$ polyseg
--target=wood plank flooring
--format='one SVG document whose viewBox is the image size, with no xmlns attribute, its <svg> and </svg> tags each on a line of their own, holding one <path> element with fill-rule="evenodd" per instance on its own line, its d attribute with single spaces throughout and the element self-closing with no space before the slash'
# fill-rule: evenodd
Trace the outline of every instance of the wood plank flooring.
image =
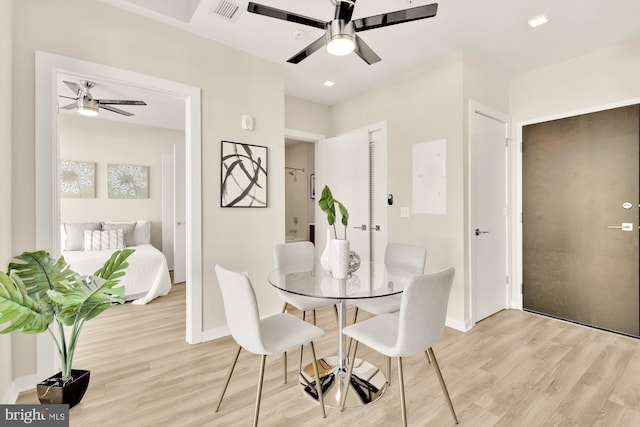
<svg viewBox="0 0 640 427">
<path fill-rule="evenodd" d="M 640 426 L 640 340 L 633 339 L 515 310 L 505 310 L 479 323 L 467 334 L 449 328 L 434 349 L 462 426 Z M 195 345 L 185 344 L 185 285 L 176 285 L 170 294 L 144 306 L 125 305 L 113 307 L 86 324 L 77 349 L 74 367 L 91 370 L 91 383 L 83 401 L 70 412 L 70 426 L 246 426 L 251 424 L 260 358 L 243 351 L 219 413 L 213 412 L 237 346 L 230 337 Z M 282 356 L 268 357 L 260 417 L 260 426 L 400 426 L 400 414 L 397 373 L 393 362 L 392 384 L 380 400 L 362 409 L 327 410 L 327 418 L 322 420 L 319 408 L 302 394 L 297 384 L 298 350 L 289 354 L 288 384 L 283 384 Z M 454 426 L 436 376 L 423 355 L 404 359 L 408 420 L 411 426 Z M 334 355 L 336 350 L 336 326 L 333 310 L 321 310 L 317 322 L 328 334 L 316 344 L 319 357 Z M 383 367 L 383 357 L 361 345 L 357 355 Z M 21 394 L 17 403 L 37 403 L 35 390 Z"/>
</svg>

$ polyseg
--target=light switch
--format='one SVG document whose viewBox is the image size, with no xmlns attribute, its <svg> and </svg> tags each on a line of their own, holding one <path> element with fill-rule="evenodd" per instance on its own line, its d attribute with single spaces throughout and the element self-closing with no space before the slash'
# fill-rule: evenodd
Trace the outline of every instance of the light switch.
<svg viewBox="0 0 640 427">
<path fill-rule="evenodd" d="M 401 207 L 400 210 L 400 216 L 403 217 L 407 218 L 410 217 L 410 208 L 408 207 Z"/>
</svg>

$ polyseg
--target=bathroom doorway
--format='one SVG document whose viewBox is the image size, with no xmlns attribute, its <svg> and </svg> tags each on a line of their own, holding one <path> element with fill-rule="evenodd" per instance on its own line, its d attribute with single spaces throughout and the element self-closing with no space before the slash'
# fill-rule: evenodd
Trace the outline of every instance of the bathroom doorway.
<svg viewBox="0 0 640 427">
<path fill-rule="evenodd" d="M 316 196 L 314 187 L 315 155 L 315 148 L 314 143 L 292 139 L 285 139 L 285 222 L 285 242 L 296 241 L 314 241 L 314 205 Z"/>
</svg>

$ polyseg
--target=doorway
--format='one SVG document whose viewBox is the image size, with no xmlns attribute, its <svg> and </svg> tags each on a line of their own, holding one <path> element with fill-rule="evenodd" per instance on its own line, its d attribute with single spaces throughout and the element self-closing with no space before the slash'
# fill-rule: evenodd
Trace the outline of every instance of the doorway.
<svg viewBox="0 0 640 427">
<path fill-rule="evenodd" d="M 640 105 L 632 105 L 523 126 L 522 183 L 523 205 L 523 309 L 638 337 L 640 311 L 638 229 L 639 179 Z"/>
<path fill-rule="evenodd" d="M 57 72 L 74 75 L 112 81 L 124 82 L 182 98 L 185 103 L 185 116 L 186 126 L 185 137 L 187 174 L 187 239 L 188 253 L 186 319 L 186 342 L 191 343 L 202 342 L 202 247 L 200 238 L 202 225 L 201 214 L 201 114 L 200 89 L 182 84 L 95 63 L 37 51 L 36 56 L 36 101 L 35 105 L 36 187 L 36 246 L 55 255 L 60 253 L 59 206 L 57 167 L 59 159 L 58 146 L 57 112 L 54 107 L 57 103 Z M 37 338 L 37 375 L 45 378 L 54 372 L 53 344 L 48 336 L 41 334 Z"/>
<path fill-rule="evenodd" d="M 302 241 L 308 241 L 315 242 L 315 235 L 314 231 L 315 221 L 314 203 L 316 202 L 313 184 L 315 177 L 315 144 L 311 142 L 285 138 L 285 242 Z"/>
</svg>

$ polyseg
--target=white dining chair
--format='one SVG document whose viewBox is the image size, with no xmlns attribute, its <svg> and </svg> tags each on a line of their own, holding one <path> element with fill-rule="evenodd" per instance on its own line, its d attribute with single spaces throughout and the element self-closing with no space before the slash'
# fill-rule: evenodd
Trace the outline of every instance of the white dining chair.
<svg viewBox="0 0 640 427">
<path fill-rule="evenodd" d="M 313 243 L 309 241 L 300 241 L 278 244 L 274 248 L 274 258 L 275 268 L 288 273 L 292 273 L 313 271 L 315 266 L 315 248 Z M 312 311 L 313 317 L 313 324 L 316 325 L 316 310 L 319 309 L 333 306 L 335 311 L 336 300 L 331 299 L 317 298 L 300 295 L 278 290 L 280 296 L 284 303 L 281 313 L 285 313 L 289 304 L 302 312 L 303 320 L 306 320 L 306 315 L 307 311 Z M 285 352 L 284 357 L 284 382 L 287 383 L 287 356 Z M 303 350 L 301 347 L 300 358 L 300 368 L 302 364 Z"/>
<path fill-rule="evenodd" d="M 455 268 L 451 267 L 438 273 L 419 275 L 411 278 L 402 295 L 399 312 L 383 314 L 346 327 L 342 332 L 347 336 L 351 337 L 355 342 L 350 361 L 355 361 L 358 344 L 363 344 L 387 357 L 397 357 L 403 427 L 407 424 L 402 358 L 411 356 L 424 352 L 428 361 L 433 365 L 456 425 L 458 420 L 432 347 L 443 334 L 449 297 L 455 272 Z M 350 362 L 347 377 L 347 384 L 351 382 L 352 369 L 354 364 Z M 344 409 L 346 398 L 346 392 L 342 397 L 340 409 Z"/>
<path fill-rule="evenodd" d="M 385 250 L 384 264 L 388 269 L 398 268 L 416 275 L 423 274 L 426 260 L 426 248 L 421 246 L 399 243 L 388 243 Z M 355 300 L 354 304 L 355 308 L 354 312 L 353 323 L 356 323 L 359 311 L 361 309 L 374 315 L 378 315 L 396 312 L 400 309 L 400 305 L 402 294 L 398 294 L 385 297 Z M 386 363 L 387 377 L 386 375 L 387 384 L 390 384 L 390 379 L 391 363 L 388 357 Z M 348 353 L 351 347 L 351 342 L 349 342 Z"/>
<path fill-rule="evenodd" d="M 242 348 L 252 353 L 262 355 L 261 360 L 253 422 L 253 426 L 257 426 L 259 414 L 265 366 L 266 356 L 291 350 L 303 345 L 310 344 L 315 378 L 320 379 L 313 340 L 324 336 L 324 331 L 317 327 L 288 314 L 281 313 L 260 320 L 257 302 L 253 288 L 247 275 L 227 270 L 216 264 L 215 269 L 222 295 L 227 325 L 232 336 L 239 346 L 230 369 L 217 406 L 214 412 L 218 412 Z M 316 390 L 323 417 L 326 418 L 321 381 L 316 380 Z"/>
<path fill-rule="evenodd" d="M 426 248 L 420 246 L 400 243 L 390 243 L 386 245 L 384 263 L 387 268 L 398 268 L 409 272 L 416 275 L 423 274 L 426 260 Z M 360 309 L 368 312 L 374 315 L 396 312 L 400 309 L 401 294 L 378 298 L 368 298 L 354 301 L 355 309 L 353 324 L 357 321 L 358 313 Z"/>
</svg>

